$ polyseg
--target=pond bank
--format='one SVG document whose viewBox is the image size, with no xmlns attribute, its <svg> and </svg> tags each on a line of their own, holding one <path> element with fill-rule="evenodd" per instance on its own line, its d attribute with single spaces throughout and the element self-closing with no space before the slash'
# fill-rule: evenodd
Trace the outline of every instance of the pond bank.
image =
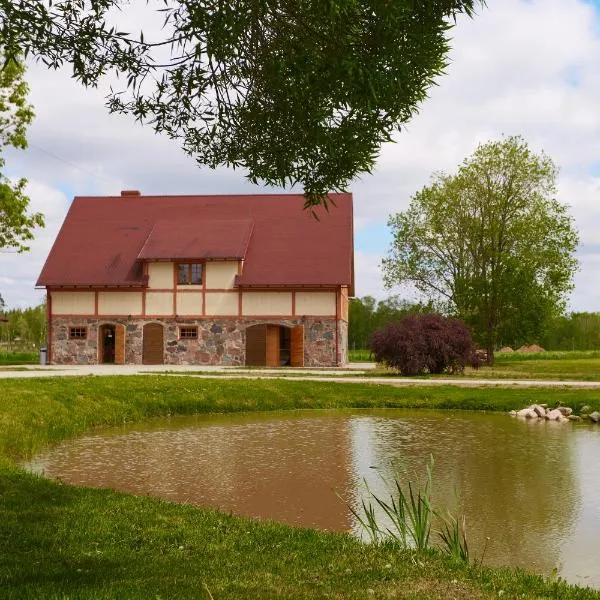
<svg viewBox="0 0 600 600">
<path fill-rule="evenodd" d="M 0 585 L 10 598 L 116 598 L 307 598 L 328 597 L 465 598 L 529 597 L 599 599 L 599 592 L 547 581 L 520 571 L 461 566 L 435 552 L 420 554 L 366 546 L 343 534 L 329 534 L 227 516 L 221 513 L 105 491 L 75 488 L 29 475 L 17 468 L 14 461 L 30 456 L 45 446 L 99 426 L 139 421 L 158 415 L 277 410 L 300 408 L 351 408 L 418 407 L 509 411 L 534 402 L 582 404 L 600 409 L 597 393 L 587 390 L 412 388 L 289 381 L 249 381 L 142 376 L 138 377 L 67 378 L 0 381 L 0 539 L 2 543 Z"/>
</svg>

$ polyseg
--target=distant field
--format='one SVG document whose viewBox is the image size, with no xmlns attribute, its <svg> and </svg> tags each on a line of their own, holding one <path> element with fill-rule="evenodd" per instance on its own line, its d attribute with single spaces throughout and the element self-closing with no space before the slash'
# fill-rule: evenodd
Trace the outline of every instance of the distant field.
<svg viewBox="0 0 600 600">
<path fill-rule="evenodd" d="M 371 351 L 367 349 L 349 349 L 348 356 L 349 362 L 370 362 L 374 360 Z"/>
<path fill-rule="evenodd" d="M 542 379 L 565 380 L 600 381 L 600 351 L 549 351 L 540 353 L 525 354 L 517 353 L 498 353 L 495 357 L 495 363 L 493 367 L 484 366 L 476 370 L 467 369 L 464 375 L 470 378 L 501 379 Z M 356 350 L 349 353 L 350 362 L 373 360 L 368 350 Z M 391 371 L 378 368 L 372 375 L 394 375 Z M 462 377 L 462 375 L 450 376 L 445 374 L 440 377 Z"/>
<path fill-rule="evenodd" d="M 0 351 L 0 365 L 14 365 L 33 364 L 37 364 L 39 360 L 39 355 L 35 352 L 6 352 Z"/>
</svg>

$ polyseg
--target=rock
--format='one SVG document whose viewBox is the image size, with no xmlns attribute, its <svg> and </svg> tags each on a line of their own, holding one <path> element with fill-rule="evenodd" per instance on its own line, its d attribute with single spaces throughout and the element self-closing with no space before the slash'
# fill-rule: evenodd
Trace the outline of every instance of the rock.
<svg viewBox="0 0 600 600">
<path fill-rule="evenodd" d="M 498 352 L 499 353 L 514 353 L 514 349 L 508 346 L 504 346 L 506 347 L 502 347 Z"/>
<path fill-rule="evenodd" d="M 546 414 L 546 418 L 547 420 L 558 421 L 564 420 L 565 418 L 562 413 L 559 409 L 555 409 L 550 411 Z"/>
<path fill-rule="evenodd" d="M 568 416 L 568 420 L 571 421 L 581 421 L 583 420 L 582 417 L 581 417 L 577 415 L 572 415 L 572 414 Z"/>
<path fill-rule="evenodd" d="M 546 409 L 540 405 L 535 404 L 529 407 L 529 408 L 534 411 L 535 411 L 538 417 L 543 418 L 546 416 Z"/>
<path fill-rule="evenodd" d="M 564 406 L 560 406 L 556 408 L 566 417 L 568 417 L 573 413 L 573 409 L 569 407 Z"/>
<path fill-rule="evenodd" d="M 529 408 L 524 408 L 516 413 L 516 416 L 529 419 L 537 419 L 538 415 L 533 409 Z"/>
<path fill-rule="evenodd" d="M 515 417 L 513 416 L 517 416 L 517 411 L 515 410 L 511 410 L 509 413 L 509 415 Z"/>
<path fill-rule="evenodd" d="M 596 411 L 593 411 L 589 416 L 589 418 L 592 422 L 596 423 L 600 422 L 600 413 Z"/>
<path fill-rule="evenodd" d="M 585 405 L 580 409 L 580 413 L 583 414 L 587 414 L 591 411 L 591 407 L 587 405 Z"/>
</svg>

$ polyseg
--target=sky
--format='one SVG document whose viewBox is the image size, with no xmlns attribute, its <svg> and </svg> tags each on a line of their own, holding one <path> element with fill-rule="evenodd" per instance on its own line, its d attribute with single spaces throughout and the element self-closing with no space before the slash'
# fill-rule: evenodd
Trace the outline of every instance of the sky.
<svg viewBox="0 0 600 600">
<path fill-rule="evenodd" d="M 600 58 L 600 0 L 489 0 L 473 19 L 461 18 L 451 33 L 453 40 L 446 74 L 440 77 L 416 116 L 392 142 L 383 146 L 373 174 L 362 176 L 349 187 L 354 197 L 356 295 L 383 298 L 404 290 L 383 288 L 380 264 L 392 241 L 387 217 L 407 208 L 412 195 L 425 186 L 435 171 L 454 172 L 463 159 L 472 154 L 478 144 L 510 135 L 522 135 L 536 153 L 543 150 L 559 165 L 558 198 L 568 206 L 580 234 L 579 268 L 568 308 L 574 311 L 600 311 Z M 0 293 L 9 308 L 33 306 L 43 299 L 44 290 L 35 290 L 35 283 L 74 195 L 118 195 L 122 189 L 136 189 L 146 194 L 201 194 L 266 193 L 278 190 L 251 185 L 240 170 L 201 168 L 172 141 L 122 115 L 110 115 L 103 103 L 108 88 L 86 89 L 71 79 L 68 70 L 48 71 L 41 64 L 30 63 L 27 76 L 36 117 L 28 133 L 29 147 L 26 151 L 5 150 L 6 176 L 27 178 L 32 210 L 46 214 L 46 228 L 37 232 L 30 252 L 19 254 L 0 249 Z"/>
</svg>

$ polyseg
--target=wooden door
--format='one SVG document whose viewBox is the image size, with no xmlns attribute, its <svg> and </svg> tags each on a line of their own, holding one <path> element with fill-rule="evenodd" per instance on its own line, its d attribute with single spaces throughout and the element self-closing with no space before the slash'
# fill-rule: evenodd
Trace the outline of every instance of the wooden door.
<svg viewBox="0 0 600 600">
<path fill-rule="evenodd" d="M 143 331 L 143 349 L 142 364 L 164 364 L 163 333 L 163 326 L 157 323 L 149 323 L 144 326 Z"/>
<path fill-rule="evenodd" d="M 120 365 L 125 364 L 125 325 L 115 325 L 115 348 L 114 363 Z"/>
<path fill-rule="evenodd" d="M 304 326 L 298 326 L 293 328 L 292 327 L 290 342 L 290 365 L 293 367 L 304 367 Z"/>
<path fill-rule="evenodd" d="M 258 325 L 246 328 L 246 357 L 245 364 L 248 366 L 266 366 L 266 325 Z"/>
<path fill-rule="evenodd" d="M 266 366 L 271 367 L 280 367 L 280 327 L 276 325 L 266 325 Z"/>
</svg>

